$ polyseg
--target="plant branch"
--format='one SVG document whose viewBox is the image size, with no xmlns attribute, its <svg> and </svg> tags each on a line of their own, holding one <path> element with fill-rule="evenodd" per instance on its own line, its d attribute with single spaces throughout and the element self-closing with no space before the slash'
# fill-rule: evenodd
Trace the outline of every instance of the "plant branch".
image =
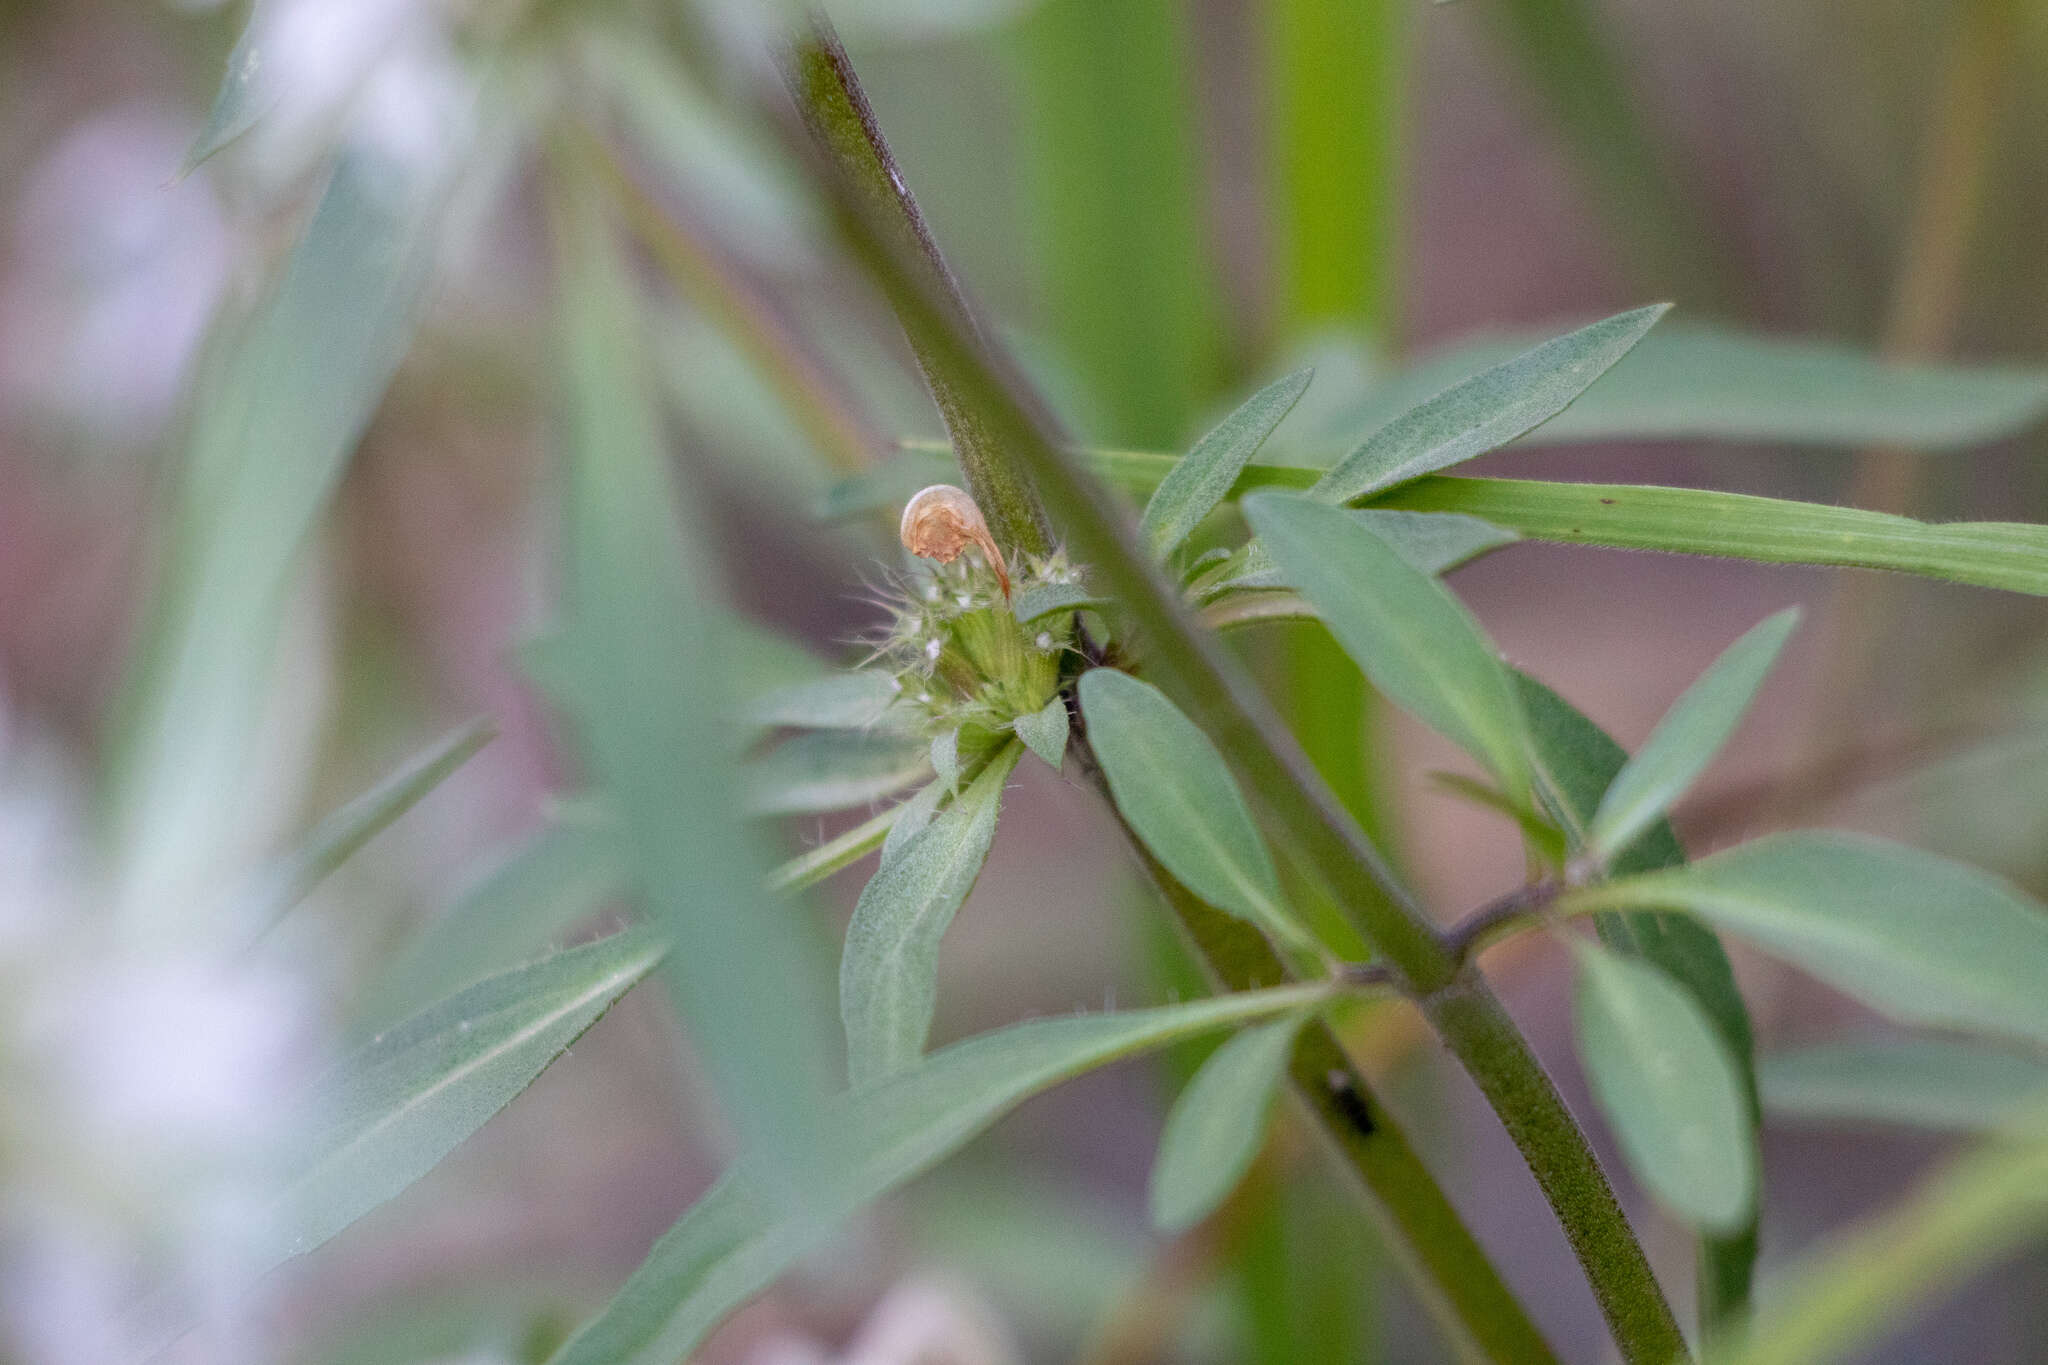
<svg viewBox="0 0 2048 1365">
<path fill-rule="evenodd" d="M 887 235 L 894 256 L 914 273 L 927 298 L 927 309 L 906 309 L 892 296 L 892 301 L 948 432 L 971 493 L 999 543 L 1032 554 L 1048 554 L 1053 542 L 1045 513 L 1027 475 L 1004 454 L 998 432 L 987 422 L 981 405 L 971 401 L 974 352 L 982 348 L 981 333 L 963 293 L 941 255 L 887 145 L 841 44 L 823 16 L 814 16 L 808 35 L 785 50 L 783 76 L 810 136 L 828 156 L 841 186 L 857 196 L 865 218 Z M 939 343 L 939 333 L 950 333 L 966 344 L 958 347 Z"/>
<path fill-rule="evenodd" d="M 1352 914 L 1495 1107 L 1561 1222 L 1626 1361 L 1667 1365 L 1688 1355 L 1683 1337 L 1589 1145 L 1535 1057 L 1474 968 L 1463 964 L 1390 871 L 1382 856 L 1329 789 L 1238 660 L 1195 622 L 1174 586 L 1143 551 L 1127 513 L 1095 479 L 1060 450 L 1060 439 L 1002 356 L 983 345 L 926 259 L 906 259 L 902 222 L 876 222 L 877 195 L 859 190 L 865 165 L 882 166 L 870 147 L 881 137 L 869 118 L 850 147 L 844 122 L 814 113 L 806 117 L 833 162 L 820 176 L 846 247 L 889 296 L 930 373 L 943 374 L 989 444 L 977 448 L 995 464 L 1017 463 L 1016 486 L 1035 487 L 1058 517 L 1073 552 L 1138 629 L 1144 657 L 1161 682 L 1211 737 L 1306 867 Z M 1343 1144 L 1360 1139 L 1348 1109 L 1360 1092 L 1321 1084 L 1329 1074 L 1352 1075 L 1328 1030 L 1311 1028 L 1296 1053 L 1296 1082 L 1304 1082 L 1326 1130 Z M 851 69 L 812 42 L 796 65 L 812 79 L 797 86 L 798 99 L 832 102 L 853 85 Z M 1406 1197 L 1427 1172 L 1408 1150 L 1400 1168 L 1368 1183 L 1385 1197 Z M 1437 1248 L 1470 1234 L 1451 1216 L 1428 1230 Z M 1212 963 L 1228 985 L 1238 986 L 1225 964 Z M 901 214 L 904 196 L 882 197 Z"/>
<path fill-rule="evenodd" d="M 1486 942 L 1508 927 L 1530 918 L 1550 906 L 1564 890 L 1564 884 L 1556 878 L 1546 877 L 1522 885 L 1474 909 L 1451 932 L 1449 940 L 1460 961 L 1468 961 Z"/>
<path fill-rule="evenodd" d="M 1502 1365 L 1554 1361 L 1555 1357 L 1406 1136 L 1326 1024 L 1318 1019 L 1301 1030 L 1289 1068 L 1291 1087 L 1340 1162 L 1357 1179 L 1393 1229 L 1423 1287 L 1425 1300 L 1447 1327 Z M 1285 968 L 1262 935 L 1246 923 L 1215 910 L 1171 876 L 1124 826 L 1132 847 L 1219 986 L 1236 992 L 1287 980 Z M 1080 739 L 1076 744 L 1101 790 L 1100 776 Z"/>
</svg>

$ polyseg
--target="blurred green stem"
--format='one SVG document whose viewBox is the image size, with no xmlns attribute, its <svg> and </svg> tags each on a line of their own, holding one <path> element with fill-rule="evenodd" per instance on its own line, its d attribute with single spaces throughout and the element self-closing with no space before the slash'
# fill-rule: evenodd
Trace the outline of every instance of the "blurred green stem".
<svg viewBox="0 0 2048 1365">
<path fill-rule="evenodd" d="M 1321 777 L 1237 659 L 1193 618 L 1174 585 L 1148 557 L 1124 508 L 1067 454 L 1012 369 L 977 336 L 929 255 L 905 258 L 904 195 L 876 196 L 864 189 L 881 135 L 870 119 L 848 124 L 833 112 L 861 108 L 844 55 L 815 34 L 798 48 L 796 98 L 825 107 L 806 111 L 805 122 L 832 163 L 820 176 L 844 244 L 891 300 L 928 373 L 945 375 L 955 401 L 971 412 L 981 457 L 1010 470 L 1007 485 L 1028 500 L 1017 524 L 1045 527 L 1032 487 L 1055 513 L 1076 557 L 1142 633 L 1147 665 L 1211 738 L 1306 865 L 1353 915 L 1496 1109 L 1561 1222 L 1625 1360 L 1666 1365 L 1689 1356 L 1674 1317 L 1589 1145 L 1540 1065 L 1475 968 L 1461 963 Z M 1297 1075 L 1329 1132 L 1383 1199 L 1410 1198 L 1421 1180 L 1436 1200 L 1443 1198 L 1419 1162 L 1397 1173 L 1365 1165 L 1358 1145 L 1385 1127 L 1359 1128 L 1352 1105 L 1363 1097 L 1327 1078 L 1351 1074 L 1333 1039 L 1323 1058 L 1304 1051 L 1326 1032 L 1309 1028 L 1296 1055 Z M 1454 1218 L 1409 1244 L 1421 1256 L 1453 1254 L 1447 1238 L 1471 1236 Z M 1456 1308 L 1470 1290 L 1430 1265 L 1432 1280 Z M 1463 1317 L 1476 1338 L 1500 1340 L 1500 1321 Z M 1211 961 L 1227 985 L 1239 985 L 1231 972 Z M 921 252 L 935 252 L 928 236 L 919 235 Z M 878 206 L 894 215 L 877 223 Z"/>
<path fill-rule="evenodd" d="M 596 178 L 619 206 L 627 224 L 680 294 L 710 317 L 776 391 L 818 449 L 839 473 L 857 473 L 875 464 L 887 443 L 864 423 L 849 395 L 733 260 L 703 234 L 693 230 L 655 202 L 622 165 L 608 144 L 579 128 L 578 145 Z"/>
<path fill-rule="evenodd" d="M 1951 347 L 1960 314 L 1970 241 L 1982 203 L 1990 146 L 2021 49 L 2018 0 L 1966 0 L 1960 8 L 1933 110 L 1933 123 L 1916 190 L 1881 348 L 1884 358 L 1900 364 L 1935 358 Z M 1842 575 L 1835 591 L 1829 619 L 1830 642 L 1820 697 L 1826 699 L 1826 712 L 1819 720 L 1816 748 L 1825 753 L 1845 753 L 1868 721 L 1865 703 L 1895 598 L 1893 581 L 1886 575 Z M 1926 456 L 1895 447 L 1868 449 L 1859 455 L 1847 505 L 1909 515 L 1919 499 Z"/>
</svg>

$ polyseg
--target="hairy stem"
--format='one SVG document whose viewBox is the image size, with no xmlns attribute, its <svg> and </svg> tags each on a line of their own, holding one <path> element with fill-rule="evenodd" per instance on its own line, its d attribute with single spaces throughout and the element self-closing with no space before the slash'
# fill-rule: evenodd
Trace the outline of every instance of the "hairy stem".
<svg viewBox="0 0 2048 1365">
<path fill-rule="evenodd" d="M 1012 368 L 975 333 L 930 257 L 905 254 L 904 195 L 863 192 L 881 138 L 871 119 L 859 120 L 861 139 L 850 146 L 838 106 L 861 108 L 844 55 L 813 40 L 802 48 L 795 67 L 809 77 L 793 86 L 800 102 L 819 101 L 804 117 L 830 163 L 820 174 L 845 245 L 888 295 L 928 374 L 942 374 L 988 444 L 976 448 L 992 464 L 1013 467 L 1008 486 L 1039 494 L 1058 516 L 1070 548 L 1135 626 L 1147 666 L 1210 736 L 1308 870 L 1351 912 L 1495 1107 L 1562 1223 L 1625 1360 L 1663 1365 L 1688 1357 L 1684 1339 L 1587 1141 L 1521 1036 L 1475 970 L 1466 967 L 1392 874 L 1384 859 L 1321 778 L 1239 661 L 1195 621 L 1174 586 L 1147 556 L 1124 508 L 1069 456 Z M 1347 1097 L 1326 1089 L 1317 1107 L 1326 1131 L 1346 1142 Z M 1373 1184 L 1376 1190 L 1427 1177 L 1418 1162 Z M 1343 1063 L 1334 1041 L 1319 1060 Z"/>
<path fill-rule="evenodd" d="M 867 219 L 894 239 L 889 246 L 931 300 L 933 316 L 898 306 L 897 313 L 949 434 L 970 491 L 999 543 L 1032 554 L 1048 554 L 1053 542 L 1044 512 L 1027 476 L 1006 454 L 980 406 L 971 401 L 973 353 L 981 347 L 981 334 L 960 287 L 942 257 L 888 147 L 843 48 L 823 17 L 816 17 L 806 38 L 787 49 L 783 75 L 810 136 L 829 158 L 844 187 L 857 195 Z M 955 333 L 968 342 L 965 356 L 935 342 L 934 328 Z"/>
<path fill-rule="evenodd" d="M 1433 1311 L 1446 1328 L 1495 1362 L 1542 1362 L 1556 1359 L 1399 1126 L 1326 1024 L 1318 1020 L 1301 1031 L 1289 1068 L 1292 1090 L 1342 1165 L 1360 1182 Z M 1131 844 L 1220 987 L 1235 991 L 1285 981 L 1286 970 L 1263 937 L 1247 924 L 1213 909 L 1170 875 L 1125 826 Z"/>
</svg>

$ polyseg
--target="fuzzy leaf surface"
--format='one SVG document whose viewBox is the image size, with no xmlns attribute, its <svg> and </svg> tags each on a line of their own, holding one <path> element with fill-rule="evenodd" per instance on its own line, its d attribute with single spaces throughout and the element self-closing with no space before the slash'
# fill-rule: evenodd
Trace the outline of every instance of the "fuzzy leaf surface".
<svg viewBox="0 0 2048 1365">
<path fill-rule="evenodd" d="M 1259 390 L 1198 441 L 1185 457 L 1177 462 L 1153 492 L 1141 519 L 1140 530 L 1155 558 L 1164 560 L 1197 528 L 1205 517 L 1226 497 L 1241 472 L 1309 386 L 1314 371 L 1303 368 Z"/>
<path fill-rule="evenodd" d="M 1531 348 L 1521 355 L 1456 384 L 1388 422 L 1318 481 L 1312 495 L 1329 502 L 1350 502 L 1497 449 L 1557 415 L 1629 351 L 1668 310 L 1669 305 L 1656 305 L 1619 314 Z"/>
</svg>

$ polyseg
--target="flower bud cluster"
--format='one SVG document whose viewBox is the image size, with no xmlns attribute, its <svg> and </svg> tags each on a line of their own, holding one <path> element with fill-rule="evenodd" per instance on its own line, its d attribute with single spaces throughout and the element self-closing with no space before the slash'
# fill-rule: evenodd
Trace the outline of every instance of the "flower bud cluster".
<svg viewBox="0 0 2048 1365">
<path fill-rule="evenodd" d="M 883 597 L 892 617 L 876 644 L 874 659 L 894 673 L 901 688 L 899 704 L 923 713 L 933 734 L 958 729 L 963 755 L 995 743 L 1017 717 L 1041 711 L 1058 691 L 1063 658 L 1074 645 L 1076 625 L 1072 611 L 1054 612 L 1025 624 L 1019 622 L 1012 604 L 1027 602 L 1034 589 L 1077 583 L 1080 576 L 1063 552 L 1025 559 L 1006 596 L 997 575 L 980 552 L 971 549 L 946 563 L 918 562 L 911 574 Z"/>
</svg>

